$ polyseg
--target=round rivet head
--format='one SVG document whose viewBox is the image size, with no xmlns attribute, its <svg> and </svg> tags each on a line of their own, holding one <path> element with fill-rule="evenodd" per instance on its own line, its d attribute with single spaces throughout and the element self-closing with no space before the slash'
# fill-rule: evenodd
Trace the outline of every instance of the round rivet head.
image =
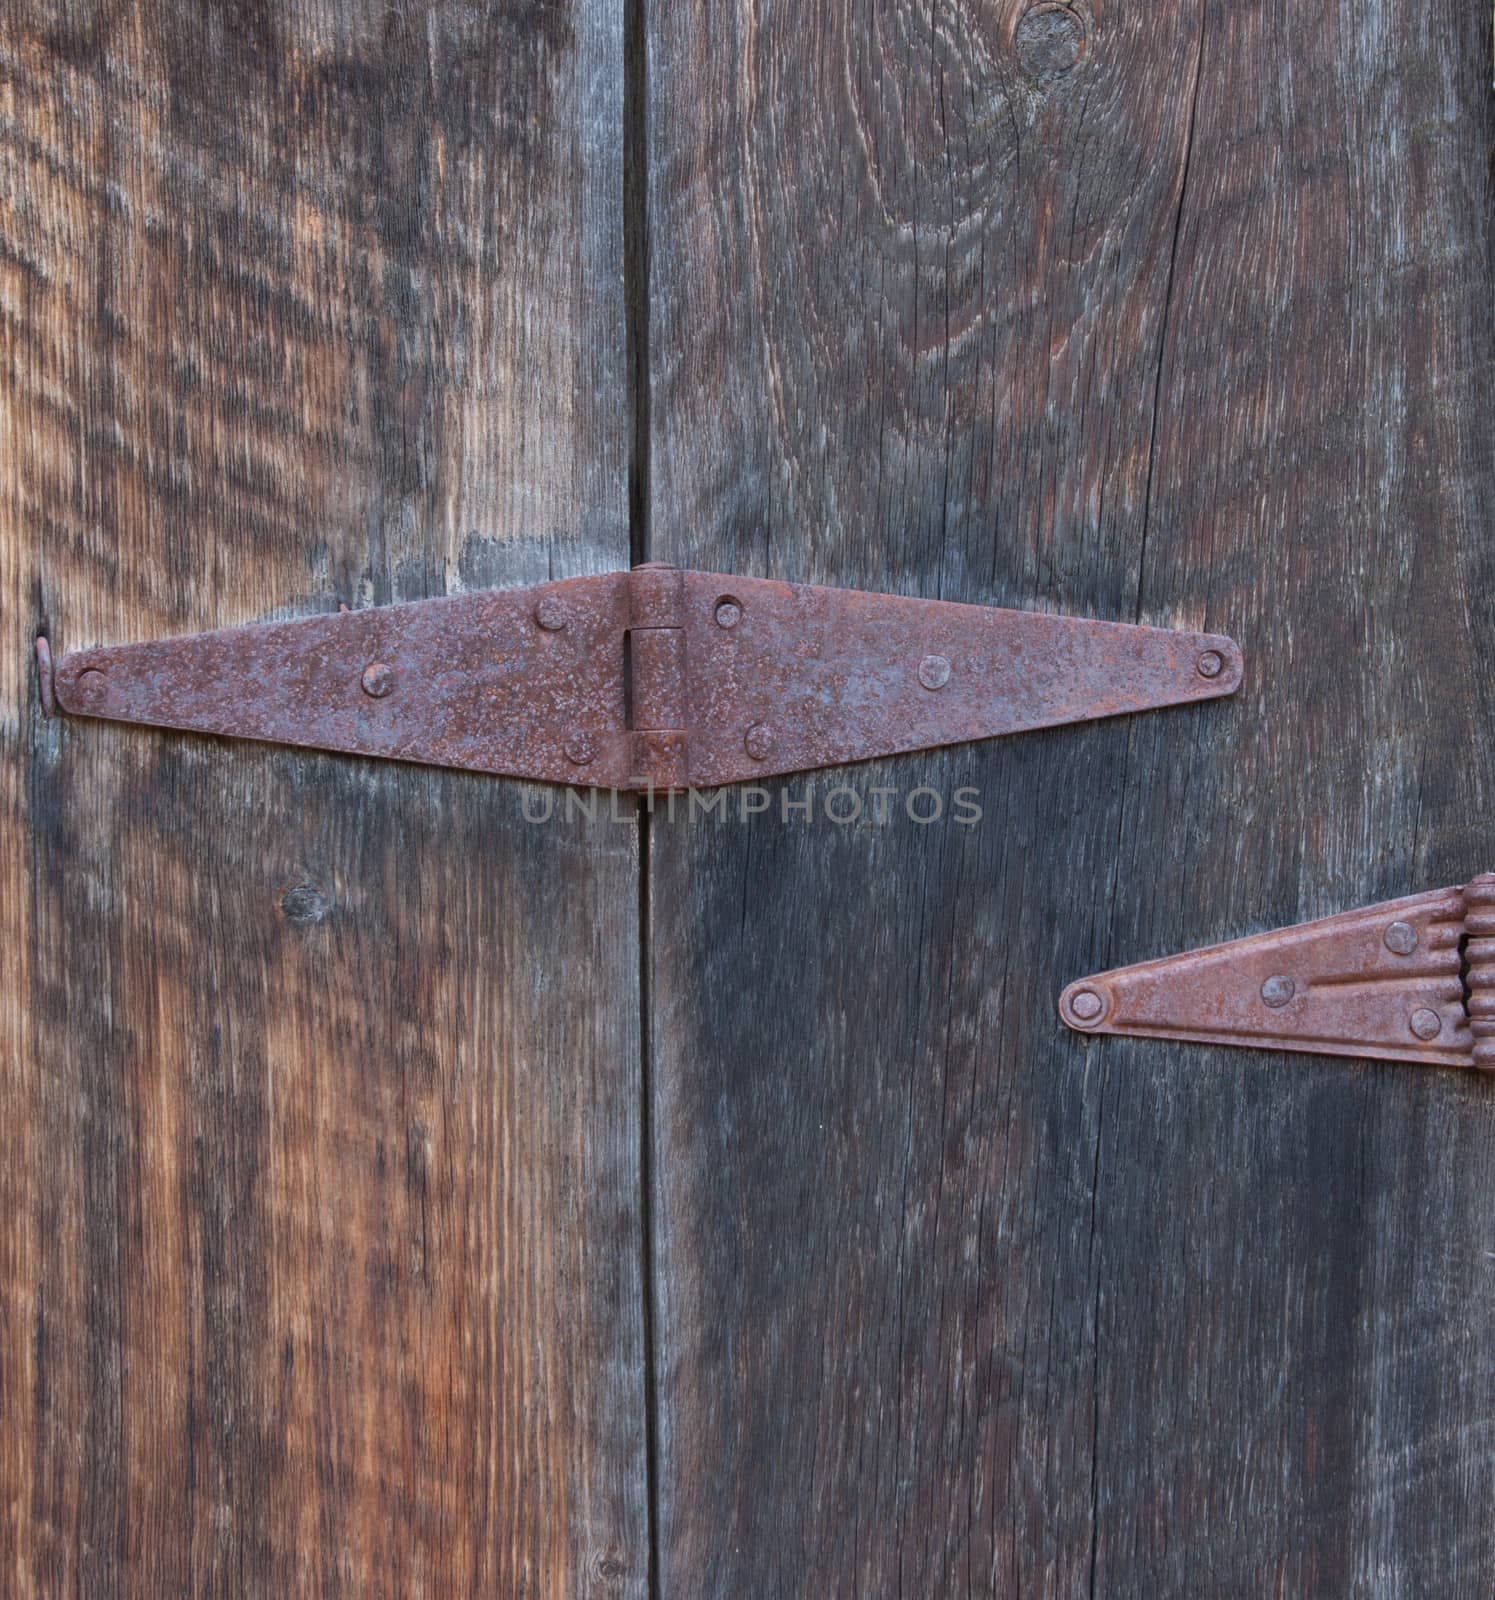
<svg viewBox="0 0 1495 1600">
<path fill-rule="evenodd" d="M 563 747 L 568 760 L 577 765 L 587 765 L 595 759 L 597 752 L 597 741 L 591 732 L 583 728 L 573 728 L 566 737 Z"/>
<path fill-rule="evenodd" d="M 1409 1022 L 1411 1030 L 1416 1037 L 1424 1041 L 1430 1041 L 1438 1036 L 1442 1028 L 1442 1022 L 1438 1013 L 1430 1008 L 1418 1008 L 1412 1012 Z"/>
<path fill-rule="evenodd" d="M 1220 653 L 1213 650 L 1206 650 L 1199 655 L 1196 662 L 1196 669 L 1199 675 L 1207 679 L 1212 679 L 1218 677 L 1223 669 L 1224 661 Z"/>
<path fill-rule="evenodd" d="M 392 668 L 384 662 L 376 661 L 365 668 L 361 678 L 361 687 L 366 694 L 373 698 L 383 698 L 390 694 L 394 686 L 394 674 Z"/>
<path fill-rule="evenodd" d="M 1093 1022 L 1099 1018 L 1105 1009 L 1104 1001 L 1100 995 L 1093 990 L 1082 989 L 1075 992 L 1070 999 L 1070 1011 L 1077 1020 L 1088 1023 Z"/>
<path fill-rule="evenodd" d="M 104 707 L 108 698 L 108 676 L 102 669 L 90 667 L 80 672 L 74 683 L 71 702 L 78 709 L 83 711 L 98 710 Z"/>
<path fill-rule="evenodd" d="M 730 598 L 723 598 L 717 602 L 714 612 L 714 619 L 717 625 L 724 629 L 730 629 L 736 626 L 742 617 L 742 608 L 738 602 Z"/>
<path fill-rule="evenodd" d="M 538 626 L 544 631 L 558 631 L 566 627 L 568 620 L 568 614 L 564 603 L 558 596 L 552 594 L 541 597 L 534 610 L 534 618 Z"/>
<path fill-rule="evenodd" d="M 1387 928 L 1384 935 L 1385 946 L 1394 953 L 1403 956 L 1411 954 L 1416 948 L 1418 941 L 1416 930 L 1407 922 L 1398 920 L 1391 923 Z"/>
<path fill-rule="evenodd" d="M 1268 1007 L 1279 1008 L 1289 1003 L 1295 995 L 1295 984 L 1293 979 L 1285 975 L 1274 975 L 1267 978 L 1261 987 L 1261 998 Z"/>
<path fill-rule="evenodd" d="M 767 724 L 755 724 L 747 729 L 744 739 L 744 746 L 750 757 L 756 760 L 765 760 L 772 751 L 774 744 L 773 730 Z"/>
<path fill-rule="evenodd" d="M 918 668 L 918 680 L 923 687 L 931 691 L 939 690 L 947 684 L 951 675 L 951 664 L 947 658 L 939 655 L 926 655 L 920 662 Z"/>
</svg>

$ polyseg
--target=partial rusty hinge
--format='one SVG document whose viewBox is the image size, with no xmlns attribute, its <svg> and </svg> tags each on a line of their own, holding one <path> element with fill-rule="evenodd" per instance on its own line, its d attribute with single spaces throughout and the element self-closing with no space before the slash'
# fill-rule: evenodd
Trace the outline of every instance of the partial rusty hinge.
<svg viewBox="0 0 1495 1600">
<path fill-rule="evenodd" d="M 43 701 L 69 713 L 525 777 L 638 791 L 706 787 L 1230 694 L 1242 677 L 1240 650 L 1226 637 L 691 571 L 651 562 L 623 572 L 71 653 L 52 666 L 45 639 L 38 642 Z"/>
<path fill-rule="evenodd" d="M 1071 984 L 1060 998 L 1061 1017 L 1077 1030 L 1460 1066 L 1495 1071 L 1495 874 L 1483 874 L 1464 886 L 1439 890 L 1101 974 Z"/>
</svg>

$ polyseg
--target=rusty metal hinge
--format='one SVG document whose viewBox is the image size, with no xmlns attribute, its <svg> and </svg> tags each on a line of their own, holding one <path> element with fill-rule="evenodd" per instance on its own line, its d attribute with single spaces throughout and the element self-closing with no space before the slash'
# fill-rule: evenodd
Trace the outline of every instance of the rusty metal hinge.
<svg viewBox="0 0 1495 1600">
<path fill-rule="evenodd" d="M 1495 1072 L 1495 874 L 1483 874 L 1464 886 L 1437 890 L 1086 978 L 1070 985 L 1060 998 L 1064 1022 L 1082 1031 L 1460 1066 Z"/>
<path fill-rule="evenodd" d="M 47 642 L 37 641 L 44 708 L 82 715 L 539 779 L 639 791 L 707 787 L 1230 694 L 1241 680 L 1241 652 L 1228 637 L 699 572 L 651 563 L 622 572 L 70 653 L 53 666 Z"/>
</svg>

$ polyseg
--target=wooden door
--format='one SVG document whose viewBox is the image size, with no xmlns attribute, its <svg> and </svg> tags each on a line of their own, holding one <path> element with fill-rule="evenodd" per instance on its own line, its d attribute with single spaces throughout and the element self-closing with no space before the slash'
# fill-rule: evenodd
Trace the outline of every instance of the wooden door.
<svg viewBox="0 0 1495 1600">
<path fill-rule="evenodd" d="M 0 1372 L 0 1590 L 16 1595 L 644 1595 L 648 1550 L 641 1226 L 637 827 L 527 825 L 516 786 L 454 773 L 40 718 L 25 656 L 38 630 L 65 648 L 616 567 L 628 561 L 626 344 L 622 313 L 621 15 L 617 6 L 17 4 L 0 7 L 0 324 L 4 353 L 4 806 Z"/>
<path fill-rule="evenodd" d="M 887 825 L 836 826 L 783 813 L 651 832 L 647 938 L 660 1593 L 699 1596 L 1486 1595 L 1495 1581 L 1494 1095 L 1472 1076 L 1068 1035 L 1054 1018 L 1062 983 L 1087 972 L 1466 878 L 1491 856 L 1492 453 L 1491 82 L 1488 8 L 1405 4 L 772 5 L 742 4 L 661 8 L 649 35 L 649 551 L 701 567 L 1232 633 L 1246 650 L 1247 680 L 1233 701 L 1038 734 L 771 786 L 823 804 L 831 785 L 979 790 L 981 824 L 918 826 L 890 799 Z"/>
<path fill-rule="evenodd" d="M 1488 1595 L 1494 1582 L 1495 1098 L 1472 1074 L 1072 1035 L 1054 1009 L 1077 974 L 1473 876 L 1491 861 L 1492 396 L 1490 52 L 1479 7 L 1274 3 L 628 6 L 621 0 L 282 0 L 0 0 L 0 707 L 0 1590 L 18 1595 L 737 1596 Z M 39 631 L 64 648 L 614 569 L 638 559 L 1233 634 L 1249 663 L 1235 699 L 772 782 L 718 810 L 540 814 L 538 785 L 41 716 L 29 656 Z"/>
</svg>

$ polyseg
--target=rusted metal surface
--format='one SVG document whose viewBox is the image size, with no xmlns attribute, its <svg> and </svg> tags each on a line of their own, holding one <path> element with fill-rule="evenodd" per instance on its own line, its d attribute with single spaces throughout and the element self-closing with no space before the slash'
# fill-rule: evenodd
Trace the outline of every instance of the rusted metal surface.
<svg viewBox="0 0 1495 1600">
<path fill-rule="evenodd" d="M 638 791 L 713 786 L 1230 694 L 1241 681 L 1241 653 L 1228 637 L 697 572 L 650 564 L 622 573 L 76 652 L 55 664 L 55 703 L 68 713 L 540 779 Z"/>
<path fill-rule="evenodd" d="M 1064 1022 L 1081 1031 L 1364 1057 L 1495 1070 L 1495 874 L 1484 874 L 1463 887 L 1443 889 L 1085 978 L 1070 985 L 1060 998 Z"/>
<path fill-rule="evenodd" d="M 1221 636 L 688 571 L 682 573 L 692 712 L 689 772 L 693 785 L 722 784 L 1227 695 L 1241 682 L 1241 651 Z M 1222 665 L 1213 678 L 1200 673 L 1200 659 L 1217 655 Z M 722 607 L 737 613 L 731 627 L 722 626 Z"/>
<path fill-rule="evenodd" d="M 58 707 L 67 713 L 534 778 L 615 784 L 628 775 L 621 640 L 628 623 L 626 574 L 573 579 L 532 589 L 487 592 L 73 653 L 55 663 L 55 688 Z M 546 624 L 557 602 L 566 609 L 564 627 Z"/>
</svg>

